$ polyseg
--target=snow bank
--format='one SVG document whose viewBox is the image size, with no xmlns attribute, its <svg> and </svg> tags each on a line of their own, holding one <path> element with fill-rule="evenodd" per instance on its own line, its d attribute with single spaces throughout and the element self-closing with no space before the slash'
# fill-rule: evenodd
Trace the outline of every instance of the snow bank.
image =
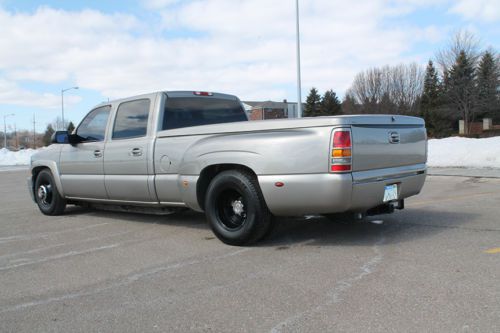
<svg viewBox="0 0 500 333">
<path fill-rule="evenodd" d="M 30 149 L 22 150 L 15 152 L 2 148 L 0 151 L 0 166 L 26 165 L 29 165 L 31 156 L 38 150 Z"/>
<path fill-rule="evenodd" d="M 431 139 L 428 143 L 428 166 L 433 167 L 450 167 L 473 168 L 500 168 L 500 137 L 496 137 L 480 139 L 476 139 L 456 137 L 441 139 Z"/>
</svg>

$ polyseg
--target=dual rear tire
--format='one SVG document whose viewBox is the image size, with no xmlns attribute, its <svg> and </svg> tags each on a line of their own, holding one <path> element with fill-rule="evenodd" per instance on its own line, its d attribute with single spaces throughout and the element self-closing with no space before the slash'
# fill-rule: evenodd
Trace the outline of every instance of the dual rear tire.
<svg viewBox="0 0 500 333">
<path fill-rule="evenodd" d="M 208 223 L 216 236 L 223 242 L 227 244 L 239 246 L 252 244 L 260 240 L 270 233 L 274 223 L 272 215 L 267 207 L 256 178 L 252 173 L 244 170 L 228 170 L 220 173 L 213 179 L 208 188 L 205 200 L 205 212 Z"/>
</svg>

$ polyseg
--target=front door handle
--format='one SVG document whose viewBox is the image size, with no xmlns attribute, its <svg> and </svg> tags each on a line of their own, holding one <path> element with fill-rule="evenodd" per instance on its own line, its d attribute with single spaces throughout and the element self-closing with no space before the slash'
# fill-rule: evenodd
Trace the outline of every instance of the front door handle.
<svg viewBox="0 0 500 333">
<path fill-rule="evenodd" d="M 142 156 L 143 151 L 142 150 L 141 148 L 133 148 L 131 151 L 130 155 L 135 156 Z"/>
<path fill-rule="evenodd" d="M 97 158 L 103 157 L 101 156 L 103 155 L 101 150 L 94 150 L 94 156 Z"/>
</svg>

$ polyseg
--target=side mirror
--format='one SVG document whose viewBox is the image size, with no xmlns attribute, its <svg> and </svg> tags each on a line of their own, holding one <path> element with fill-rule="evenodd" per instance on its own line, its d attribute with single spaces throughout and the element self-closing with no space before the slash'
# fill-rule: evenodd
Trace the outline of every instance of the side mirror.
<svg viewBox="0 0 500 333">
<path fill-rule="evenodd" d="M 84 141 L 84 138 L 83 138 L 76 134 L 69 134 L 68 137 L 68 141 L 71 145 L 75 145 L 80 143 Z"/>
<path fill-rule="evenodd" d="M 68 143 L 68 131 L 57 131 L 55 132 L 54 132 L 51 138 L 51 143 L 60 144 Z"/>
</svg>

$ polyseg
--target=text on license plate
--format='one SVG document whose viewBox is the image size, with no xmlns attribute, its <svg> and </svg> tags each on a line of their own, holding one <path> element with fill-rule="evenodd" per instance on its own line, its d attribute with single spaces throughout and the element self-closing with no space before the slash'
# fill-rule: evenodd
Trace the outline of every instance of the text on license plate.
<svg viewBox="0 0 500 333">
<path fill-rule="evenodd" d="M 383 201 L 386 202 L 393 201 L 398 199 L 398 188 L 397 184 L 392 184 L 390 185 L 386 185 L 385 188 Z"/>
</svg>

